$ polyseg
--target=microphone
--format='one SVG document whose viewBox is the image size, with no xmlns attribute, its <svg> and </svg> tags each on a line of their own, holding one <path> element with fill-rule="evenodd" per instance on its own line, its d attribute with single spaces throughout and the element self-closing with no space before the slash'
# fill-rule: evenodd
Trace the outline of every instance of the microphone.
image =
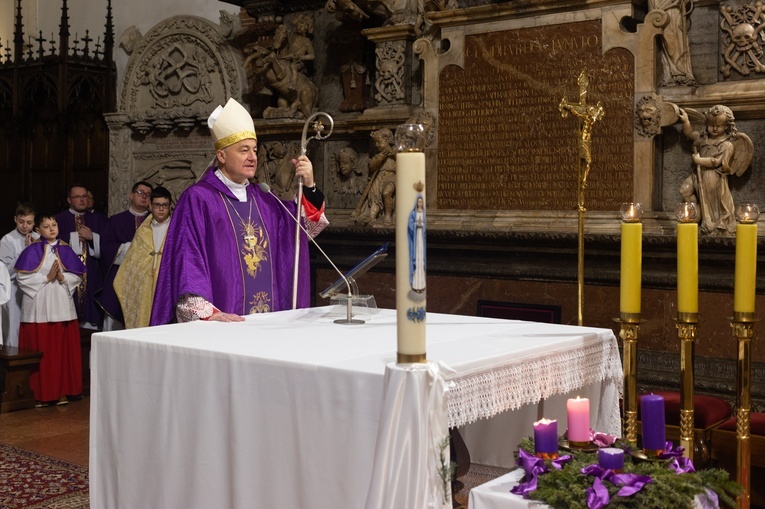
<svg viewBox="0 0 765 509">
<path fill-rule="evenodd" d="M 347 298 L 347 319 L 336 319 L 333 323 L 346 324 L 364 324 L 365 320 L 355 319 L 352 318 L 352 298 L 353 296 L 350 283 L 342 272 L 338 268 L 324 251 L 307 231 L 300 222 L 286 206 L 279 197 L 274 194 L 268 184 L 260 182 L 259 187 L 262 192 L 270 194 L 296 223 L 300 229 L 305 233 L 308 238 L 340 276 L 345 283 L 348 291 Z M 297 264 L 294 269 L 297 271 Z M 296 292 L 296 288 L 293 290 Z"/>
</svg>

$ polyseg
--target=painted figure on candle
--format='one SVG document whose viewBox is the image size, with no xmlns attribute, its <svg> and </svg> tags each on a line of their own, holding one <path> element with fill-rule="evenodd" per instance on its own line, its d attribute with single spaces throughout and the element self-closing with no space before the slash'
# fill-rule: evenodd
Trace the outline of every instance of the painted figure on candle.
<svg viewBox="0 0 765 509">
<path fill-rule="evenodd" d="M 410 257 L 410 266 L 409 277 L 412 290 L 419 293 L 424 292 L 426 287 L 426 273 L 425 269 L 426 251 L 425 236 L 426 232 L 425 225 L 425 216 L 424 199 L 422 195 L 418 194 L 413 209 L 409 215 L 408 228 L 409 251 Z"/>
<path fill-rule="evenodd" d="M 683 134 L 693 141 L 693 154 L 692 159 L 696 169 L 683 182 L 680 188 L 680 193 L 685 201 L 699 202 L 701 211 L 701 232 L 710 235 L 732 235 L 735 231 L 734 203 L 727 181 L 729 175 L 741 176 L 748 168 L 753 156 L 753 144 L 750 138 L 744 133 L 737 131 L 734 115 L 728 106 L 714 105 L 703 117 L 695 111 L 679 109 L 678 116 L 683 125 Z M 694 130 L 691 124 L 692 119 L 704 118 L 705 129 Z"/>
</svg>

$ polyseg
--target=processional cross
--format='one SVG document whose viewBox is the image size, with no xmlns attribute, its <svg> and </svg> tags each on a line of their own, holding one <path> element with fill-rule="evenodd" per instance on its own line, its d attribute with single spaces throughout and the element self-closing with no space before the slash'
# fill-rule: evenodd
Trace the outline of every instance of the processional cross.
<svg viewBox="0 0 765 509">
<path fill-rule="evenodd" d="M 600 102 L 593 106 L 587 104 L 587 95 L 589 83 L 586 71 L 582 71 L 578 78 L 579 90 L 579 103 L 570 104 L 565 97 L 561 100 L 559 107 L 562 117 L 566 118 L 570 113 L 579 119 L 578 136 L 578 179 L 577 196 L 578 218 L 578 326 L 583 325 L 584 264 L 584 214 L 586 210 L 584 204 L 584 193 L 592 161 L 591 146 L 591 134 L 594 123 L 604 117 L 605 111 Z"/>
</svg>

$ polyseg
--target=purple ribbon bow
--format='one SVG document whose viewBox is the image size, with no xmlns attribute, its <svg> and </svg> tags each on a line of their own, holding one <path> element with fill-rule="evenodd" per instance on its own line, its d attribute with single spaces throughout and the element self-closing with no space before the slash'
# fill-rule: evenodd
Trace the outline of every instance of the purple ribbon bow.
<svg viewBox="0 0 765 509">
<path fill-rule="evenodd" d="M 650 476 L 646 476 L 630 473 L 624 473 L 620 474 L 615 474 L 609 479 L 615 485 L 623 487 L 616 493 L 616 496 L 624 496 L 626 497 L 631 496 L 639 492 L 644 486 L 653 482 Z"/>
<path fill-rule="evenodd" d="M 668 465 L 670 469 L 674 470 L 677 474 L 690 473 L 695 472 L 695 468 L 692 462 L 689 458 L 683 457 L 682 456 L 678 458 L 673 458 Z"/>
<path fill-rule="evenodd" d="M 678 458 L 683 456 L 684 447 L 680 446 L 675 447 L 671 441 L 665 441 L 665 450 L 659 454 L 659 459 L 665 459 Z"/>
<path fill-rule="evenodd" d="M 640 491 L 645 485 L 653 482 L 649 476 L 644 476 L 630 473 L 614 474 L 612 470 L 601 468 L 597 463 L 583 468 L 581 471 L 583 474 L 595 477 L 592 487 L 587 489 L 587 503 L 589 509 L 600 509 L 608 505 L 610 501 L 610 496 L 602 481 L 608 481 L 622 488 L 615 495 L 627 497 L 632 496 Z"/>
<path fill-rule="evenodd" d="M 591 428 L 590 431 L 590 440 L 596 445 L 601 448 L 604 447 L 609 447 L 615 443 L 616 437 L 605 433 L 596 431 Z"/>
<path fill-rule="evenodd" d="M 530 494 L 537 490 L 537 480 L 539 476 L 549 471 L 549 468 L 543 459 L 529 453 L 522 449 L 519 449 L 519 455 L 517 463 L 525 472 L 524 481 L 515 486 L 511 489 L 511 493 L 521 495 L 525 498 L 530 498 Z M 561 470 L 566 463 L 572 459 L 572 455 L 564 455 L 550 461 L 554 468 Z"/>
<path fill-rule="evenodd" d="M 600 478 L 596 477 L 593 483 L 593 486 L 586 489 L 586 497 L 587 507 L 590 509 L 601 509 L 607 506 L 611 500 L 607 489 Z"/>
<path fill-rule="evenodd" d="M 524 481 L 513 487 L 510 492 L 514 494 L 521 495 L 525 498 L 529 498 L 531 493 L 537 490 L 537 476 L 546 472 L 548 468 L 543 459 L 529 453 L 522 449 L 519 449 L 519 455 L 516 463 L 525 471 Z"/>
</svg>

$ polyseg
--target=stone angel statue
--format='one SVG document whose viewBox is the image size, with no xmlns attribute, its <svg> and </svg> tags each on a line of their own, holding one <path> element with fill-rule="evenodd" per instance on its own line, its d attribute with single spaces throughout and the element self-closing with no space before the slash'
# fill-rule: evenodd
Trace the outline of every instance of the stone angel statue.
<svg viewBox="0 0 765 509">
<path fill-rule="evenodd" d="M 735 231 L 735 207 L 728 183 L 728 177 L 732 175 L 740 177 L 747 171 L 753 158 L 754 148 L 751 139 L 744 133 L 736 129 L 734 116 L 730 108 L 723 105 L 714 105 L 704 115 L 690 108 L 678 110 L 678 117 L 683 126 L 683 134 L 694 142 L 692 159 L 695 169 L 683 182 L 679 191 L 685 201 L 699 202 L 701 213 L 701 232 L 710 235 L 732 235 Z M 692 127 L 692 121 L 697 121 L 704 127 L 696 131 Z"/>
</svg>

